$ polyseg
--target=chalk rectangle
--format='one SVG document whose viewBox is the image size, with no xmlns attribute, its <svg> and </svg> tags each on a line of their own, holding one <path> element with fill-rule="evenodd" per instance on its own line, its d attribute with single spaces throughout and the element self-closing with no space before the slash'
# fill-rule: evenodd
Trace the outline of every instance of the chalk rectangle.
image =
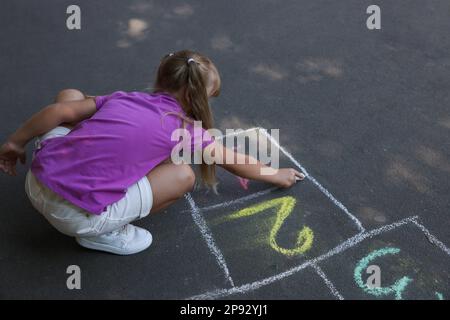
<svg viewBox="0 0 450 320">
<path fill-rule="evenodd" d="M 426 234 L 413 221 L 394 230 L 388 231 L 364 240 L 356 246 L 352 247 L 347 250 L 324 261 L 319 264 L 324 272 L 346 299 L 437 299 L 441 297 L 448 300 L 450 296 L 449 284 L 450 280 L 450 257 L 444 249 L 429 241 Z M 367 265 L 374 265 L 379 267 L 381 272 L 381 290 L 371 290 L 365 288 L 368 278 L 372 273 L 367 273 Z M 394 284 L 402 279 L 408 279 L 404 290 L 395 290 Z M 360 287 L 362 282 L 365 287 Z M 391 290 L 385 289 L 392 286 Z"/>
<path fill-rule="evenodd" d="M 337 299 L 327 286 L 323 280 L 312 267 L 303 269 L 303 271 L 284 279 L 275 282 L 256 290 L 232 294 L 222 297 L 222 299 L 241 299 L 250 300 L 257 299 L 280 300 L 319 300 L 328 299 L 330 300 Z"/>
<path fill-rule="evenodd" d="M 198 210 L 198 214 L 204 219 L 209 234 L 204 237 L 215 240 L 211 252 L 216 256 L 220 253 L 218 261 L 226 276 L 233 279 L 236 285 L 275 275 L 303 262 L 321 255 L 345 240 L 363 230 L 358 220 L 313 177 L 308 175 L 306 179 L 289 189 L 276 189 L 272 185 L 251 181 L 246 186 L 236 177 L 223 170 L 218 169 L 218 177 L 220 182 L 218 196 L 204 190 L 197 190 L 192 193 L 192 200 Z M 228 219 L 237 211 L 279 198 L 290 199 L 296 203 L 274 232 L 279 207 L 274 207 L 247 217 Z M 274 150 L 279 150 L 281 167 L 296 167 L 307 173 L 305 169 L 282 147 L 276 145 Z M 299 244 L 307 238 L 313 243 L 306 250 L 294 251 L 303 247 Z M 304 240 L 298 241 L 300 231 Z"/>
<path fill-rule="evenodd" d="M 234 203 L 225 207 L 220 207 L 204 212 L 200 211 L 211 233 L 227 264 L 227 268 L 236 285 L 254 281 L 277 274 L 323 254 L 355 234 L 354 224 L 345 216 L 339 213 L 340 209 L 329 202 L 324 194 L 318 191 L 310 181 L 305 181 L 289 190 L 277 190 L 253 199 L 243 202 Z M 280 208 L 286 202 L 292 201 L 292 211 L 280 213 Z M 304 239 L 298 242 L 299 233 L 309 229 L 311 232 Z M 295 251 L 308 241 L 308 236 L 312 241 L 310 247 L 299 251 Z M 244 213 L 249 208 L 256 212 L 248 215 Z M 243 216 L 236 216 L 237 212 L 244 212 Z M 260 211 L 256 211 L 265 206 L 272 206 Z M 284 218 L 279 215 L 284 214 Z"/>
</svg>

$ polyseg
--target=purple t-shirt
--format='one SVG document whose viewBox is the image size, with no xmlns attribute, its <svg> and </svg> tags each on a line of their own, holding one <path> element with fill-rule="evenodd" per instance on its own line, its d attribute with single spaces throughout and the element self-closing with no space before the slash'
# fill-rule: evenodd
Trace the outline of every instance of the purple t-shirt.
<svg viewBox="0 0 450 320">
<path fill-rule="evenodd" d="M 42 142 L 42 148 L 36 151 L 31 167 L 33 174 L 50 189 L 72 203 L 94 214 L 101 214 L 107 206 L 121 199 L 129 187 L 138 181 L 162 161 L 170 157 L 172 149 L 178 142 L 171 140 L 172 131 L 183 126 L 181 117 L 167 112 L 185 114 L 175 98 L 165 93 L 152 94 L 140 92 L 129 92 L 118 91 L 106 96 L 97 96 L 95 99 L 97 111 L 92 117 L 81 122 L 66 136 L 51 138 Z M 192 124 L 187 126 L 192 136 L 206 133 L 202 130 L 194 132 Z M 201 143 L 204 149 L 212 140 Z"/>
</svg>

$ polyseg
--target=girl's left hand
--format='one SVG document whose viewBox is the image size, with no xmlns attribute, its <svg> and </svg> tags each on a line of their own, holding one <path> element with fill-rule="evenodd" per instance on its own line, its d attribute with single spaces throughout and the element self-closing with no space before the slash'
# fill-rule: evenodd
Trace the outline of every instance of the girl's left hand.
<svg viewBox="0 0 450 320">
<path fill-rule="evenodd" d="M 11 141 L 6 141 L 0 148 L 0 169 L 4 172 L 15 177 L 16 173 L 16 165 L 18 158 L 23 165 L 26 161 L 26 155 L 24 147 L 17 144 Z"/>
</svg>

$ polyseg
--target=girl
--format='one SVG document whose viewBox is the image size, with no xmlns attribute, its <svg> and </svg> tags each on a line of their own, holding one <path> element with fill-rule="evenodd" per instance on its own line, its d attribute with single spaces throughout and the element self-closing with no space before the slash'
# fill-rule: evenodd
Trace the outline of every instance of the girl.
<svg viewBox="0 0 450 320">
<path fill-rule="evenodd" d="M 10 137 L 0 148 L 0 169 L 14 176 L 17 159 L 25 164 L 25 145 L 37 136 L 31 167 L 26 176 L 25 190 L 33 206 L 59 231 L 74 238 L 82 247 L 123 255 L 137 253 L 149 247 L 153 238 L 147 230 L 131 225 L 131 222 L 167 207 L 193 188 L 195 180 L 194 172 L 188 164 L 174 164 L 170 162 L 171 149 L 178 143 L 170 140 L 172 132 L 183 126 L 192 133 L 192 120 L 202 121 L 202 131 L 213 127 L 213 119 L 208 99 L 219 95 L 221 81 L 217 70 L 212 61 L 200 53 L 184 50 L 164 57 L 159 67 L 153 93 L 119 91 L 105 96 L 89 97 L 74 89 L 63 90 L 57 96 L 55 102 L 34 115 Z M 238 176 L 272 183 L 281 187 L 289 187 L 304 178 L 303 174 L 293 169 L 279 169 L 275 175 L 260 175 L 263 164 L 228 164 L 221 160 L 221 166 Z M 208 185 L 213 187 L 215 183 L 214 166 L 202 163 L 201 167 L 202 179 Z M 205 141 L 201 147 L 221 151 L 221 157 L 233 151 L 217 145 L 215 141 Z M 249 156 L 242 154 L 234 154 L 235 161 L 239 158 L 249 163 Z"/>
</svg>

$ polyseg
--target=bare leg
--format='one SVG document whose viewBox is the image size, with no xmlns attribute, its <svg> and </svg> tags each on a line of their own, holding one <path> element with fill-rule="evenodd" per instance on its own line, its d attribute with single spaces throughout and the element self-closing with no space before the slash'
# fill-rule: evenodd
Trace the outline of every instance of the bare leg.
<svg viewBox="0 0 450 320">
<path fill-rule="evenodd" d="M 65 89 L 61 91 L 60 91 L 55 98 L 55 102 L 62 102 L 75 101 L 82 100 L 86 99 L 86 96 L 80 91 L 76 89 Z M 77 124 L 75 123 L 65 123 L 60 126 L 62 126 L 71 129 Z"/>
<path fill-rule="evenodd" d="M 153 194 L 153 205 L 150 213 L 154 213 L 168 206 L 180 198 L 186 193 L 192 191 L 195 183 L 195 174 L 188 164 L 177 165 L 170 163 L 163 163 L 154 168 L 147 176 L 151 186 Z"/>
</svg>

